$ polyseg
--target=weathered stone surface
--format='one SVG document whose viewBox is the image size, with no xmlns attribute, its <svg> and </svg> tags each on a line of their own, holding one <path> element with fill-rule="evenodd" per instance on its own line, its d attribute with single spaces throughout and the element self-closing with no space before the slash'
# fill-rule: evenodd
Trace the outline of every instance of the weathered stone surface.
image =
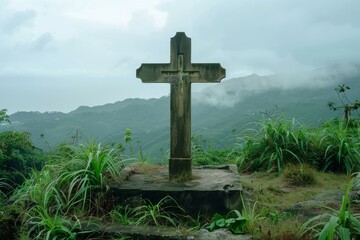
<svg viewBox="0 0 360 240">
<path fill-rule="evenodd" d="M 170 83 L 171 87 L 170 96 L 170 148 L 169 171 L 169 177 L 172 181 L 181 179 L 185 180 L 190 179 L 192 174 L 191 169 L 191 83 L 220 82 L 225 76 L 225 70 L 219 63 L 203 64 L 191 64 L 191 39 L 186 36 L 184 32 L 179 32 L 171 39 L 170 56 L 170 63 L 156 64 L 143 64 L 136 70 L 136 77 L 141 79 L 145 83 Z"/>
<path fill-rule="evenodd" d="M 226 165 L 217 167 L 204 166 L 201 168 L 193 168 L 193 179 L 182 182 L 177 182 L 169 181 L 168 177 L 168 173 L 165 167 L 158 166 L 156 169 L 152 167 L 151 169 L 141 170 L 139 166 L 133 166 L 132 175 L 128 176 L 126 181 L 112 186 L 113 193 L 118 203 L 123 204 L 127 199 L 132 198 L 139 202 L 139 197 L 143 199 L 148 199 L 154 204 L 166 196 L 170 196 L 176 200 L 179 205 L 185 209 L 187 213 L 195 215 L 199 212 L 203 214 L 212 214 L 216 212 L 225 213 L 233 209 L 241 209 L 242 205 L 241 198 L 241 193 L 242 189 L 239 176 L 235 165 Z"/>
<path fill-rule="evenodd" d="M 229 230 L 225 229 L 218 229 L 210 233 L 207 229 L 202 229 L 192 234 L 182 232 L 175 228 L 171 227 L 143 226 L 132 226 L 122 225 L 115 223 L 109 223 L 97 222 L 87 223 L 83 222 L 84 230 L 96 231 L 90 235 L 91 239 L 107 239 L 112 236 L 120 235 L 128 237 L 133 240 L 250 240 L 253 238 L 249 235 L 236 235 L 232 234 Z"/>
<path fill-rule="evenodd" d="M 286 209 L 287 212 L 291 212 L 295 215 L 302 215 L 306 217 L 313 217 L 320 214 L 325 213 L 323 212 L 327 210 L 322 206 L 327 206 L 336 209 L 338 209 L 341 204 L 343 193 L 342 191 L 334 192 L 336 191 L 332 191 L 330 192 L 318 194 L 306 201 L 296 203 L 291 209 Z"/>
<path fill-rule="evenodd" d="M 212 232 L 210 232 L 205 229 L 201 229 L 201 230 L 197 232 L 194 236 L 194 240 L 249 240 L 253 239 L 252 236 L 248 235 L 236 235 L 232 234 L 229 230 L 225 229 L 219 229 Z"/>
<path fill-rule="evenodd" d="M 145 226 L 138 226 L 134 225 L 132 226 L 116 224 L 117 223 L 109 223 L 95 222 L 97 223 L 86 224 L 82 224 L 86 230 L 96 231 L 91 235 L 91 239 L 101 239 L 105 236 L 115 236 L 118 234 L 129 237 L 134 240 L 185 240 L 188 238 L 177 229 L 172 227 L 167 227 Z M 99 238 L 97 236 L 97 235 L 104 236 Z"/>
</svg>

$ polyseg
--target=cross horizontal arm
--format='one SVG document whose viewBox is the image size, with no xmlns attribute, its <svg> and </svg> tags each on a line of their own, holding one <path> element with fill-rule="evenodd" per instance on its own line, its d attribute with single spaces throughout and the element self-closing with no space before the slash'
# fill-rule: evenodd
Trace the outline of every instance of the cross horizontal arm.
<svg viewBox="0 0 360 240">
<path fill-rule="evenodd" d="M 167 71 L 169 71 L 170 67 L 170 64 L 142 64 L 136 71 L 136 77 L 141 79 L 143 83 L 165 83 L 166 81 L 163 77 L 163 76 L 162 72 Z"/>
<path fill-rule="evenodd" d="M 208 64 L 190 64 L 185 66 L 184 73 L 191 76 L 191 82 L 196 83 L 216 82 L 220 82 L 225 76 L 225 69 L 221 67 L 221 65 L 217 63 L 212 63 Z M 168 64 L 143 64 L 137 69 L 136 73 L 136 77 L 141 79 L 143 83 L 167 83 L 170 81 L 166 78 L 168 77 L 166 73 L 176 72 L 176 70 L 174 71 L 170 63 Z"/>
<path fill-rule="evenodd" d="M 225 69 L 221 67 L 221 65 L 217 63 L 212 63 L 208 64 L 191 64 L 189 71 L 197 72 L 198 73 L 198 77 L 194 78 L 192 78 L 191 82 L 198 83 L 216 82 L 220 82 L 224 77 L 225 79 Z"/>
</svg>

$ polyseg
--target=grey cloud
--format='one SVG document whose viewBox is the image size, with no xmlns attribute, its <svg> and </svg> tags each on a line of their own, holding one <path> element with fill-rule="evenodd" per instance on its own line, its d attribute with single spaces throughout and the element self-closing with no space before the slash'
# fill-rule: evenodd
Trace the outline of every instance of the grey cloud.
<svg viewBox="0 0 360 240">
<path fill-rule="evenodd" d="M 312 1 L 308 0 L 299 1 L 291 0 L 231 0 L 227 1 L 209 0 L 186 0 L 166 1 L 157 7 L 168 14 L 166 26 L 160 30 L 153 26 L 154 17 L 146 11 L 135 12 L 127 28 L 100 27 L 84 22 L 73 23 L 71 18 L 66 18 L 61 14 L 47 18 L 42 14 L 50 14 L 49 10 L 65 10 L 55 4 L 47 3 L 48 7 L 38 12 L 36 24 L 30 25 L 37 14 L 28 10 L 8 15 L 9 9 L 0 1 L 0 36 L 2 41 L 0 47 L 0 72 L 20 73 L 26 80 L 31 69 L 32 78 L 16 86 L 30 93 L 29 89 L 44 86 L 47 92 L 66 95 L 66 90 L 34 83 L 37 75 L 48 79 L 46 75 L 54 76 L 51 81 L 61 81 L 61 85 L 77 88 L 80 92 L 82 87 L 72 85 L 74 78 L 78 79 L 96 75 L 94 82 L 99 81 L 104 86 L 108 85 L 110 76 L 115 79 L 110 88 L 102 90 L 108 98 L 102 100 L 84 96 L 84 102 L 73 102 L 71 106 L 101 104 L 111 99 L 120 100 L 127 97 L 157 97 L 168 94 L 169 86 L 165 84 L 143 84 L 135 76 L 135 70 L 143 63 L 169 63 L 169 51 L 170 39 L 179 31 L 184 31 L 192 40 L 192 63 L 220 62 L 227 71 L 227 79 L 254 73 L 262 75 L 276 74 L 277 80 L 269 78 L 254 84 L 243 79 L 237 81 L 245 83 L 239 87 L 239 93 L 233 92 L 225 96 L 228 92 L 226 81 L 219 84 L 218 90 L 208 102 L 223 98 L 228 105 L 240 99 L 249 93 L 278 85 L 283 88 L 300 87 L 318 80 L 320 87 L 328 76 L 337 76 L 327 70 L 314 80 L 313 75 L 304 72 L 333 64 L 346 63 L 360 64 L 360 56 L 357 51 L 360 47 L 360 0 L 329 1 L 325 0 Z M 68 109 L 69 103 L 58 102 L 58 106 L 52 105 L 46 106 L 46 100 L 41 100 L 44 104 L 43 109 L 54 110 Z M 0 94 L 0 99 L 8 109 L 11 103 L 7 103 Z M 80 5 L 70 10 L 81 11 Z M 74 28 L 74 32 L 66 31 L 69 27 Z M 44 51 L 55 47 L 57 51 Z M 112 89 L 122 89 L 118 94 Z M 54 21 L 51 25 L 42 21 Z M 17 31 L 29 26 L 26 31 Z M 46 32 L 40 37 L 39 33 Z M 55 79 L 56 75 L 62 79 Z M 33 42 L 28 41 L 35 38 Z"/>
<path fill-rule="evenodd" d="M 16 12 L 2 19 L 2 23 L 0 26 L 3 31 L 7 33 L 13 32 L 14 31 L 19 28 L 23 26 L 31 20 L 35 18 L 36 16 L 36 12 L 32 10 L 28 10 L 24 11 Z"/>
<path fill-rule="evenodd" d="M 349 79 L 360 76 L 360 70 L 359 65 L 349 64 L 337 64 L 337 65 L 305 72 L 301 72 L 288 74 L 281 74 L 265 76 L 261 76 L 254 74 L 249 76 L 232 79 L 229 81 L 224 81 L 216 87 L 209 87 L 198 93 L 194 93 L 194 100 L 200 102 L 211 105 L 221 107 L 231 107 L 238 102 L 242 101 L 249 96 L 255 94 L 264 92 L 273 89 L 287 90 L 290 89 L 302 89 L 323 88 L 332 84 Z"/>
<path fill-rule="evenodd" d="M 54 39 L 51 33 L 45 33 L 41 35 L 34 41 L 33 46 L 34 44 L 34 50 L 40 51 L 44 49 L 50 42 L 54 40 Z"/>
<path fill-rule="evenodd" d="M 360 14 L 356 13 L 360 6 L 360 1 L 327 1 L 323 0 L 317 1 L 258 1 L 254 0 L 248 1 L 229 1 L 225 2 L 208 0 L 206 1 L 198 1 L 191 6 L 195 11 L 188 9 L 187 4 L 177 5 L 175 9 L 170 8 L 169 21 L 175 24 L 184 23 L 193 39 L 202 39 L 202 48 L 194 49 L 199 56 L 208 56 L 214 46 L 219 48 L 219 52 L 236 52 L 240 54 L 252 51 L 257 53 L 251 57 L 250 61 L 257 62 L 258 68 L 265 67 L 277 73 L 281 70 L 268 55 L 270 51 L 276 59 L 290 59 L 291 69 L 296 62 L 298 66 L 318 67 L 342 61 L 353 62 L 360 62 L 359 56 L 354 49 L 360 49 Z M 247 60 L 239 55 L 237 66 L 244 66 L 249 65 Z M 289 69 L 286 64 L 281 67 L 285 70 Z M 189 18 L 183 16 L 184 11 Z M 236 61 L 232 59 L 228 61 Z"/>
</svg>

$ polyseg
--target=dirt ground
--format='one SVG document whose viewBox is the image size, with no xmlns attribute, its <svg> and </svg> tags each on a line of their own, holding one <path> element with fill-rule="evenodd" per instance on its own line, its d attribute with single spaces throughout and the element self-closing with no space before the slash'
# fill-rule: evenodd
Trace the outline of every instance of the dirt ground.
<svg viewBox="0 0 360 240">
<path fill-rule="evenodd" d="M 243 187 L 245 204 L 249 209 L 253 208 L 255 203 L 256 213 L 265 220 L 258 222 L 254 235 L 255 239 L 297 239 L 301 225 L 310 218 L 330 210 L 328 208 L 339 210 L 341 205 L 342 199 L 345 192 L 346 186 L 350 179 L 348 176 L 339 174 L 314 172 L 315 184 L 307 186 L 295 186 L 289 183 L 289 180 L 282 174 L 280 176 L 274 173 L 264 173 L 256 172 L 251 174 L 241 173 L 240 177 Z M 360 205 L 358 200 L 352 202 L 352 212 L 360 213 Z M 310 239 L 305 236 L 299 239 Z M 356 191 L 353 195 L 359 194 Z"/>
</svg>

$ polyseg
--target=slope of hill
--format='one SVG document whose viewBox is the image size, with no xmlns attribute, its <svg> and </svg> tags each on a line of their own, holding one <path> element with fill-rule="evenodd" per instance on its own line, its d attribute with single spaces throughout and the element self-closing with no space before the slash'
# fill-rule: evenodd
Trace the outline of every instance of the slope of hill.
<svg viewBox="0 0 360 240">
<path fill-rule="evenodd" d="M 295 118 L 300 122 L 316 126 L 322 119 L 327 119 L 341 114 L 330 111 L 327 107 L 327 101 L 336 99 L 336 93 L 332 90 L 340 83 L 347 83 L 352 89 L 349 93 L 351 97 L 359 99 L 358 93 L 360 88 L 359 75 L 322 78 L 317 75 L 317 82 L 314 78 L 300 85 L 282 84 L 288 82 L 278 76 L 252 76 L 231 79 L 208 88 L 198 93 L 193 93 L 192 116 L 192 134 L 200 134 L 208 138 L 216 145 L 222 145 L 230 143 L 231 133 L 234 128 L 239 132 L 250 122 L 254 122 L 260 118 L 261 113 L 279 111 L 283 112 L 287 118 Z M 141 141 L 144 150 L 159 153 L 160 148 L 168 149 L 169 135 L 169 97 L 162 97 L 158 99 L 130 99 L 100 106 L 90 107 L 82 106 L 67 114 L 59 112 L 18 112 L 10 116 L 13 124 L 0 126 L 0 131 L 13 130 L 30 132 L 35 145 L 45 149 L 49 146 L 53 146 L 63 142 L 71 142 L 76 131 L 83 133 L 82 140 L 94 139 L 107 143 L 117 143 L 122 142 L 126 127 L 132 129 L 134 141 Z"/>
</svg>

